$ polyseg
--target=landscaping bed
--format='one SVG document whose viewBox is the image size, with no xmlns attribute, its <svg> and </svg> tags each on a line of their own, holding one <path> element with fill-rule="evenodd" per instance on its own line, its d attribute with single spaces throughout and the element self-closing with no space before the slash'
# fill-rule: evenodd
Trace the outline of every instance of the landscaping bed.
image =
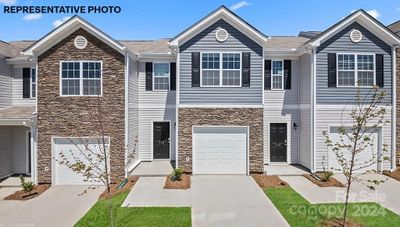
<svg viewBox="0 0 400 227">
<path fill-rule="evenodd" d="M 396 170 L 391 172 L 389 171 L 384 171 L 383 174 L 390 177 L 395 179 L 399 181 L 400 181 L 400 165 L 399 167 L 398 165 Z"/>
<path fill-rule="evenodd" d="M 40 195 L 46 191 L 51 186 L 48 184 L 40 184 L 34 186 L 32 191 L 28 192 L 24 192 L 23 190 L 16 191 L 16 192 L 4 198 L 4 200 L 28 200 L 36 197 Z"/>
<path fill-rule="evenodd" d="M 320 187 L 345 187 L 341 182 L 336 179 L 332 177 L 327 181 L 322 181 L 316 178 L 310 174 L 304 174 L 302 175 L 313 183 L 319 186 Z M 316 173 L 317 177 L 321 176 L 320 175 L 320 173 Z"/>
<path fill-rule="evenodd" d="M 111 196 L 114 196 L 131 189 L 135 184 L 138 181 L 139 177 L 137 176 L 132 176 L 128 178 L 126 183 L 123 187 L 119 188 L 117 187 L 119 186 L 121 182 L 117 184 L 112 184 L 110 187 L 110 192 Z M 107 188 L 100 196 L 101 199 L 105 199 L 108 197 L 107 190 Z"/>
<path fill-rule="evenodd" d="M 252 174 L 252 176 L 256 182 L 260 187 L 264 189 L 274 187 L 281 187 L 288 186 L 288 184 L 284 181 L 281 180 L 278 176 L 272 175 L 256 174 Z"/>
<path fill-rule="evenodd" d="M 340 203 L 318 204 L 312 204 L 305 199 L 289 186 L 285 187 L 275 187 L 264 189 L 264 192 L 277 208 L 290 225 L 291 226 L 337 226 L 335 220 L 337 221 L 341 219 L 343 213 L 344 205 Z M 352 226 L 400 226 L 400 216 L 376 203 L 349 203 L 348 219 Z"/>
<path fill-rule="evenodd" d="M 343 225 L 343 218 L 333 218 L 329 219 L 324 219 L 319 225 L 319 226 L 330 227 L 342 227 Z M 346 226 L 349 227 L 362 227 L 362 225 L 354 222 L 351 220 L 346 220 Z"/>
<path fill-rule="evenodd" d="M 166 179 L 164 189 L 189 189 L 191 186 L 191 175 L 187 174 L 182 174 L 181 178 L 182 179 L 173 181 L 171 178 L 171 176 L 167 176 Z"/>
</svg>

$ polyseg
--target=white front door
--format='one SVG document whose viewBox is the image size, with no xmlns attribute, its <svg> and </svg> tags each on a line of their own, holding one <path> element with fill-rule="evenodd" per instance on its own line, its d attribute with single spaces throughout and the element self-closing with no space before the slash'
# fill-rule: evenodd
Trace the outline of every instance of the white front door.
<svg viewBox="0 0 400 227">
<path fill-rule="evenodd" d="M 193 174 L 247 174 L 247 161 L 248 127 L 195 127 L 193 131 Z"/>
</svg>

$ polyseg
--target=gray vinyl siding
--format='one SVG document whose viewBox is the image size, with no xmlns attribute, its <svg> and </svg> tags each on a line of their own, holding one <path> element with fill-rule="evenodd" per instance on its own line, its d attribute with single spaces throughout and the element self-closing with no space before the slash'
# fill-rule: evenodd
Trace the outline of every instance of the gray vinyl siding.
<svg viewBox="0 0 400 227">
<path fill-rule="evenodd" d="M 6 59 L 2 58 L 0 58 L 0 108 L 2 108 L 13 105 L 12 104 L 11 92 L 12 90 L 12 70 L 11 66 L 6 63 Z"/>
<path fill-rule="evenodd" d="M 34 98 L 23 98 L 23 82 L 22 77 L 23 79 L 22 71 L 23 73 L 23 68 L 19 67 L 13 69 L 12 88 L 12 101 L 13 105 L 35 105 L 36 101 L 36 99 Z"/>
<path fill-rule="evenodd" d="M 127 149 L 128 155 L 128 165 L 133 163 L 138 157 L 137 153 L 138 139 L 138 124 L 139 120 L 138 115 L 139 100 L 138 87 L 138 66 L 136 61 L 129 59 L 129 63 L 128 86 L 128 145 Z"/>
<path fill-rule="evenodd" d="M 338 105 L 317 105 L 316 109 L 317 113 L 316 118 L 316 130 L 315 134 L 316 144 L 316 164 L 316 171 L 323 171 L 323 162 L 326 168 L 328 164 L 328 149 L 325 143 L 325 138 L 323 135 L 323 131 L 329 131 L 329 127 L 336 127 L 340 126 L 342 122 L 345 126 L 347 122 L 341 118 L 341 112 L 345 116 L 349 116 L 350 110 L 348 106 L 347 107 Z M 388 152 L 391 152 L 391 146 L 392 142 L 391 137 L 391 124 L 386 124 L 382 129 L 382 144 L 386 144 Z M 391 167 L 391 161 L 384 160 L 382 165 L 384 170 L 389 170 Z M 391 118 L 391 107 L 389 106 L 386 110 L 385 120 L 390 122 Z"/>
<path fill-rule="evenodd" d="M 27 173 L 27 131 L 28 127 L 19 127 L 17 126 L 12 128 L 12 161 L 13 165 L 12 169 L 14 174 L 22 174 Z"/>
<path fill-rule="evenodd" d="M 145 63 L 140 61 L 138 66 L 139 72 L 139 110 L 138 114 L 139 118 L 139 134 L 138 136 L 139 140 L 138 155 L 140 160 L 145 161 L 149 161 L 153 159 L 152 152 L 153 122 L 166 121 L 170 121 L 170 147 L 171 159 L 175 161 L 175 127 L 176 105 L 176 91 L 145 91 Z"/>
<path fill-rule="evenodd" d="M 309 54 L 305 54 L 300 56 L 299 63 L 299 73 L 300 77 L 299 84 L 299 102 L 300 106 L 299 129 L 298 129 L 300 136 L 299 140 L 301 141 L 299 144 L 299 164 L 310 169 L 312 161 L 311 159 L 312 149 L 311 143 L 312 129 L 311 125 L 312 121 L 311 116 L 312 116 L 311 109 L 311 100 L 312 94 L 311 79 L 311 57 Z"/>
<path fill-rule="evenodd" d="M 327 53 L 349 53 L 353 52 L 360 53 L 365 53 L 384 54 L 384 88 L 386 91 L 387 96 L 385 98 L 386 102 L 390 104 L 391 98 L 392 68 L 391 59 L 391 47 L 377 37 L 359 24 L 355 22 L 337 33 L 318 47 L 317 52 L 316 93 L 316 100 L 317 104 L 345 104 L 354 100 L 356 92 L 356 88 L 328 88 Z M 363 35 L 362 40 L 358 43 L 354 43 L 350 40 L 349 35 L 352 29 L 358 29 Z M 361 88 L 361 95 L 366 95 L 370 90 L 370 88 Z"/>
<path fill-rule="evenodd" d="M 293 127 L 293 123 L 299 124 L 299 64 L 299 60 L 292 60 L 292 70 L 291 89 L 279 91 L 264 90 L 264 95 L 264 163 L 270 163 L 270 144 L 269 140 L 270 136 L 270 123 L 287 123 L 288 137 L 287 136 L 288 163 L 293 164 L 298 163 L 299 147 L 299 127 L 296 131 Z"/>
<path fill-rule="evenodd" d="M 223 20 L 219 20 L 183 44 L 179 48 L 180 55 L 179 94 L 179 104 L 216 104 L 241 105 L 262 104 L 262 94 L 263 90 L 262 77 L 262 47 L 229 24 Z M 191 52 L 214 52 L 251 52 L 250 87 L 215 87 L 211 88 L 199 87 L 192 87 L 191 81 Z M 215 33 L 218 28 L 224 28 L 229 34 L 228 39 L 222 43 L 218 42 L 215 38 Z"/>
<path fill-rule="evenodd" d="M 5 126 L 1 126 L 0 129 L 0 179 L 9 175 L 12 174 L 12 132 L 11 127 Z"/>
</svg>

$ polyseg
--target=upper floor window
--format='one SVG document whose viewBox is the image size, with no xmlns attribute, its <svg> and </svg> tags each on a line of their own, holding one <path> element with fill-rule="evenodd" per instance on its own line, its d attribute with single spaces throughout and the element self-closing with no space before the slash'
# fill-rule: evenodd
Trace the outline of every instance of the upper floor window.
<svg viewBox="0 0 400 227">
<path fill-rule="evenodd" d="M 102 63 L 99 61 L 62 61 L 61 64 L 61 96 L 93 96 L 102 94 Z"/>
<path fill-rule="evenodd" d="M 352 87 L 356 86 L 367 87 L 375 85 L 375 56 L 372 54 L 337 54 L 337 87 Z"/>
<path fill-rule="evenodd" d="M 37 69 L 33 68 L 31 70 L 31 98 L 35 98 L 36 96 L 36 70 Z"/>
<path fill-rule="evenodd" d="M 279 60 L 279 61 L 274 60 L 271 64 L 272 64 L 271 83 L 271 90 L 282 90 L 283 88 L 283 61 Z"/>
<path fill-rule="evenodd" d="M 154 72 L 153 79 L 154 80 L 153 85 L 154 86 L 153 90 L 169 90 L 170 88 L 170 63 L 154 63 L 153 66 L 154 67 L 153 72 Z"/>
<path fill-rule="evenodd" d="M 202 53 L 201 60 L 201 86 L 207 87 L 228 86 L 241 86 L 241 53 Z"/>
</svg>

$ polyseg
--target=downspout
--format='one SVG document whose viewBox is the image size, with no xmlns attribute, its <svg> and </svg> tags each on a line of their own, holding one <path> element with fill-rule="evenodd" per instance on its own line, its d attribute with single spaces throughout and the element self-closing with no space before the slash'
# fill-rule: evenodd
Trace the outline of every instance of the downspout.
<svg viewBox="0 0 400 227">
<path fill-rule="evenodd" d="M 315 120 L 316 122 L 316 108 L 315 110 L 316 102 L 316 50 L 314 46 L 311 50 L 311 63 L 312 67 L 311 80 L 311 91 L 312 89 L 311 96 L 311 126 L 312 130 L 311 143 L 311 172 L 314 173 L 316 172 L 315 162 L 316 156 L 316 138 L 315 140 L 316 134 L 316 125 Z"/>
<path fill-rule="evenodd" d="M 396 144 L 397 140 L 396 133 L 396 106 L 397 96 L 396 91 L 397 83 L 396 85 L 397 80 L 396 63 L 397 56 L 396 51 L 397 50 L 399 46 L 393 46 L 392 49 L 392 100 L 392 108 L 391 119 L 392 125 L 391 130 L 392 136 L 392 145 L 391 143 L 392 149 L 391 148 L 392 154 L 393 159 L 392 157 L 391 169 L 392 171 L 396 169 Z"/>
<path fill-rule="evenodd" d="M 129 140 L 128 135 L 129 129 L 128 131 L 129 121 L 128 123 L 129 117 L 128 118 L 129 110 L 128 112 L 129 102 L 129 96 L 128 98 L 129 93 L 128 90 L 129 86 L 128 81 L 129 83 L 129 56 L 128 51 L 125 51 L 125 161 L 124 159 L 125 167 L 125 179 L 128 175 L 128 148 L 129 150 L 128 144 Z"/>
<path fill-rule="evenodd" d="M 178 108 L 180 101 L 179 93 L 180 89 L 180 56 L 179 47 L 176 47 L 175 52 L 176 50 L 176 91 L 175 98 L 176 96 L 175 115 L 175 168 L 178 168 L 179 166 L 179 160 L 178 156 L 179 142 L 178 132 L 179 128 L 178 126 L 179 120 L 178 113 L 179 115 L 179 108 Z"/>
</svg>

